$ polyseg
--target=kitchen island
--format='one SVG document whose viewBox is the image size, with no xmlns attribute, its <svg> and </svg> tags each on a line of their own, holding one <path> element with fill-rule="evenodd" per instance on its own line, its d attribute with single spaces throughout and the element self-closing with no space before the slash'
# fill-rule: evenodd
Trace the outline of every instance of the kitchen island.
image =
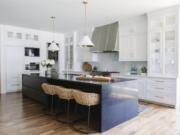
<svg viewBox="0 0 180 135">
<path fill-rule="evenodd" d="M 100 133 L 108 130 L 124 122 L 137 116 L 138 114 L 138 91 L 136 88 L 136 80 L 130 79 L 118 78 L 114 78 L 113 81 L 105 82 L 86 81 L 76 80 L 76 77 L 72 75 L 62 75 L 58 77 L 47 77 L 43 75 L 31 75 L 23 74 L 22 77 L 22 87 L 23 95 L 27 97 L 29 97 L 39 102 L 40 103 L 45 104 L 47 103 L 46 96 L 43 91 L 41 87 L 42 82 L 43 83 L 49 83 L 55 85 L 64 86 L 62 87 L 77 89 L 85 92 L 96 93 L 100 94 L 100 100 L 99 111 L 97 111 L 98 120 L 99 126 L 98 128 Z M 132 83 L 132 88 L 130 89 L 124 89 L 122 86 L 123 83 L 128 83 Z"/>
</svg>

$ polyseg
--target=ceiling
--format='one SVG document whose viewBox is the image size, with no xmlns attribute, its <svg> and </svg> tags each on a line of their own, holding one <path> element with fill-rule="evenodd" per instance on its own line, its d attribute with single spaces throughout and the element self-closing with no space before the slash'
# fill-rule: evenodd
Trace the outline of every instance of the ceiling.
<svg viewBox="0 0 180 135">
<path fill-rule="evenodd" d="M 83 21 L 84 9 L 82 3 L 81 5 L 82 0 L 0 0 L 0 24 L 5 24 L 26 27 L 33 28 L 42 30 L 46 30 L 50 31 L 51 27 L 50 16 L 54 15 L 57 19 L 56 20 L 56 30 L 59 32 L 68 32 L 74 30 L 81 29 L 81 26 L 83 26 Z M 115 21 L 118 19 L 121 19 L 133 16 L 145 14 L 145 13 L 161 8 L 168 7 L 174 5 L 180 4 L 180 0 L 89 0 L 88 11 L 88 20 L 89 26 L 104 24 Z"/>
</svg>

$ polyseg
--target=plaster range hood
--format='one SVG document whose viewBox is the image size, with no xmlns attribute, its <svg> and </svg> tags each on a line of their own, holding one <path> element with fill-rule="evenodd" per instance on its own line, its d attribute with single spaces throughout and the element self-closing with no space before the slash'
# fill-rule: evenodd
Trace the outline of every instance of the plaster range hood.
<svg viewBox="0 0 180 135">
<path fill-rule="evenodd" d="M 119 51 L 118 38 L 118 33 L 119 23 L 117 22 L 114 23 L 102 26 L 97 27 L 95 28 L 93 33 L 92 36 L 92 40 L 95 45 L 96 46 L 91 48 L 91 52 L 95 52 L 97 53 L 99 52 L 104 53 L 108 52 L 109 53 L 113 52 L 117 52 Z"/>
</svg>

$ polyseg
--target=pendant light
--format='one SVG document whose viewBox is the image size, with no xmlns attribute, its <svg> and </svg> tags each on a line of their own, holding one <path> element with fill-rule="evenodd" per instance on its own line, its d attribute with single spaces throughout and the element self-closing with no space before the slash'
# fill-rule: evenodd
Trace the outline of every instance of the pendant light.
<svg viewBox="0 0 180 135">
<path fill-rule="evenodd" d="M 87 28 L 87 6 L 88 2 L 89 1 L 85 0 L 82 2 L 85 8 L 85 14 L 84 29 L 84 34 L 83 38 L 80 43 L 79 42 L 80 47 L 94 47 L 95 46 L 88 35 Z"/>
<path fill-rule="evenodd" d="M 55 41 L 55 16 L 53 16 L 51 17 L 52 21 L 52 29 L 53 37 L 52 35 L 53 40 L 48 48 L 48 50 L 54 52 L 59 51 L 59 47 L 58 47 L 56 42 Z"/>
</svg>

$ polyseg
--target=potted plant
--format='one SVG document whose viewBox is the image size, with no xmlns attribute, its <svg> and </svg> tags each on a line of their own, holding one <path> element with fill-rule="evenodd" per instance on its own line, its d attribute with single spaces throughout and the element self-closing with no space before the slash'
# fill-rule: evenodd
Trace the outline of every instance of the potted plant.
<svg viewBox="0 0 180 135">
<path fill-rule="evenodd" d="M 144 65 L 141 69 L 141 75 L 146 75 L 147 73 L 147 69 Z"/>
<path fill-rule="evenodd" d="M 42 68 L 43 67 L 47 68 L 46 69 L 45 74 L 46 76 L 51 75 L 51 69 L 55 63 L 56 62 L 52 59 L 49 59 L 41 61 Z"/>
</svg>

